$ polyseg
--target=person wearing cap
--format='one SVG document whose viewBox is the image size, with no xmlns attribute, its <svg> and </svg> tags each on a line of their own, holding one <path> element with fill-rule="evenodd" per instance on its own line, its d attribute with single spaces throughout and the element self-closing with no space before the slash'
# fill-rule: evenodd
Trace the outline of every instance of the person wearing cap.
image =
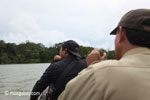
<svg viewBox="0 0 150 100">
<path fill-rule="evenodd" d="M 87 67 L 87 65 L 85 59 L 81 59 L 81 57 L 79 53 L 78 54 L 79 47 L 78 43 L 72 40 L 67 40 L 69 41 L 65 41 L 62 45 L 59 54 L 61 55 L 56 55 L 54 58 L 54 60 L 58 60 L 55 62 L 55 61 L 52 63 L 50 65 L 46 70 L 41 77 L 36 83 L 33 88 L 32 92 L 35 93 L 35 92 L 40 93 L 48 86 L 52 83 L 56 90 L 51 97 L 51 99 L 49 100 L 57 100 L 57 98 L 64 89 L 67 82 L 73 78 L 83 69 Z M 30 96 L 30 100 L 37 100 L 38 96 L 39 98 L 39 93 L 38 95 L 32 95 Z M 64 76 L 66 77 L 60 78 L 62 74 L 66 69 L 69 69 L 69 72 Z M 74 63 L 74 64 L 71 63 L 75 62 Z M 59 82 L 61 83 L 58 83 Z"/>
<path fill-rule="evenodd" d="M 150 9 L 137 9 L 135 10 L 129 11 L 128 13 L 124 15 L 118 25 L 110 34 L 116 35 L 115 44 L 115 52 L 117 60 L 109 60 L 101 61 L 103 60 L 99 53 L 100 52 L 96 49 L 95 49 L 90 53 L 86 59 L 87 63 L 88 63 L 89 67 L 80 72 L 74 79 L 68 82 L 65 89 L 59 97 L 58 100 L 150 100 Z M 93 62 L 97 61 L 100 60 L 99 62 L 93 64 Z"/>
</svg>

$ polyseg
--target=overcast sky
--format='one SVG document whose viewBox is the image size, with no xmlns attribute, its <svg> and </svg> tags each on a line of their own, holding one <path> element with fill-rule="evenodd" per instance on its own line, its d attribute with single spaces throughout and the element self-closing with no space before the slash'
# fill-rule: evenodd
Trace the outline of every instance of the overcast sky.
<svg viewBox="0 0 150 100">
<path fill-rule="evenodd" d="M 107 49 L 114 49 L 114 40 L 115 36 L 110 36 L 109 34 L 117 25 L 120 19 L 124 14 L 130 10 L 135 9 L 142 8 L 146 8 L 150 9 L 150 0 L 0 0 L 0 40 L 4 40 L 5 42 L 22 43 L 27 41 L 25 40 L 29 40 L 30 42 L 41 43 L 49 47 L 50 46 L 56 43 L 71 39 L 76 40 L 80 44 L 85 46 L 89 46 Z"/>
</svg>

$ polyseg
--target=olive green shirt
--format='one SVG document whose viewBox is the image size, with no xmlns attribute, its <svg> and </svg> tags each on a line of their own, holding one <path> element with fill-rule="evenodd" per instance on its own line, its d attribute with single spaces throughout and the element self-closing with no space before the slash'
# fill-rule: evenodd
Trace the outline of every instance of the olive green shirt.
<svg viewBox="0 0 150 100">
<path fill-rule="evenodd" d="M 71 80 L 67 85 L 63 93 L 60 95 L 58 100 L 150 100 L 150 49 L 146 48 L 136 48 L 129 51 L 119 60 L 110 60 L 99 62 L 90 66 L 81 72 L 80 72 L 78 76 Z"/>
</svg>

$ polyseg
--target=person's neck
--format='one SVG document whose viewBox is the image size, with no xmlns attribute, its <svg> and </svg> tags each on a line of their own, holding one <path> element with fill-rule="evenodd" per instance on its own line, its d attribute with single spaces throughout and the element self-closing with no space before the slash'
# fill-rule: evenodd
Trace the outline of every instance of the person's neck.
<svg viewBox="0 0 150 100">
<path fill-rule="evenodd" d="M 122 51 L 122 58 L 124 54 L 132 49 L 137 48 L 140 46 L 133 45 L 131 44 L 129 45 L 124 46 L 123 50 Z"/>
</svg>

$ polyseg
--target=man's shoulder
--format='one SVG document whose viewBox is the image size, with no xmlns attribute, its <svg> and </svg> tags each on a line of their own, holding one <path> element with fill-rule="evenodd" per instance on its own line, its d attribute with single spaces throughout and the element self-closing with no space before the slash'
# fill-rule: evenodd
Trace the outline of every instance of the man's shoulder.
<svg viewBox="0 0 150 100">
<path fill-rule="evenodd" d="M 59 67 L 62 66 L 66 63 L 64 63 L 64 60 L 62 60 L 55 62 L 51 63 L 49 67 L 53 69 L 61 68 Z"/>
<path fill-rule="evenodd" d="M 99 81 L 99 82 L 103 82 L 98 80 L 100 80 L 100 79 L 106 82 L 109 82 L 110 80 L 115 83 L 115 82 L 119 82 L 122 81 L 122 78 L 129 78 L 127 77 L 132 76 L 133 72 L 135 75 L 136 71 L 139 71 L 139 66 L 138 68 L 135 64 L 131 64 L 123 60 L 106 60 L 108 61 L 103 61 L 92 65 L 88 67 L 93 67 L 91 68 L 93 71 L 93 77 Z M 104 77 L 99 77 L 102 76 Z"/>
<path fill-rule="evenodd" d="M 75 59 L 62 59 L 62 60 L 55 62 L 51 63 L 51 67 L 52 66 L 56 68 L 61 68 L 59 67 L 63 68 L 62 67 L 67 65 L 72 61 Z"/>
<path fill-rule="evenodd" d="M 91 65 L 88 67 L 92 67 L 96 70 L 99 70 L 97 69 L 101 70 L 111 67 L 117 67 L 121 66 L 121 62 L 117 60 L 108 60 L 104 61 L 101 61 Z"/>
<path fill-rule="evenodd" d="M 124 69 L 129 70 L 127 69 L 131 67 L 124 67 L 126 66 L 125 63 L 119 60 L 109 60 L 105 61 L 102 61 L 94 64 L 88 67 L 92 67 L 87 70 L 89 70 L 93 72 L 93 78 L 94 76 L 97 80 L 99 78 L 97 77 L 103 76 L 103 78 L 106 78 L 106 76 L 108 80 L 109 78 L 108 79 L 109 75 L 113 77 L 114 75 L 118 74 L 118 75 L 122 73 L 123 71 L 124 73 Z"/>
<path fill-rule="evenodd" d="M 87 67 L 87 64 L 85 59 L 79 59 L 78 62 L 80 65 Z"/>
<path fill-rule="evenodd" d="M 55 66 L 60 65 L 66 62 L 66 59 L 62 59 L 62 60 L 55 62 L 52 63 L 54 66 L 57 65 Z"/>
<path fill-rule="evenodd" d="M 78 74 L 83 74 L 91 72 L 94 73 L 100 70 L 105 70 L 112 67 L 116 67 L 116 66 L 120 65 L 118 61 L 116 60 L 106 60 L 108 61 L 104 61 L 98 62 L 89 66 Z"/>
</svg>

